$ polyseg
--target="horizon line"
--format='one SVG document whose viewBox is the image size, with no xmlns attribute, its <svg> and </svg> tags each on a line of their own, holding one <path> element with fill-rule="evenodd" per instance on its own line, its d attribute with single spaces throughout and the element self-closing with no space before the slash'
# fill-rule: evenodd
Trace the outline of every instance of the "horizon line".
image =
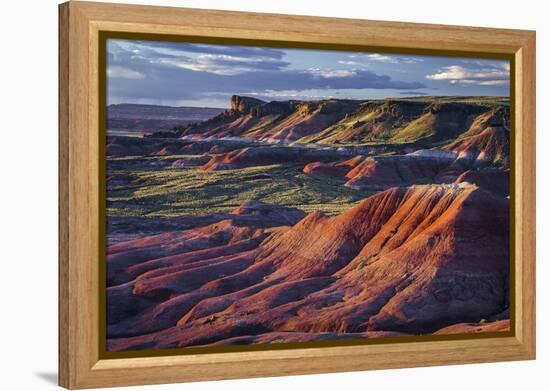
<svg viewBox="0 0 550 391">
<path fill-rule="evenodd" d="M 390 96 L 383 98 L 367 98 L 363 99 L 341 98 L 334 97 L 303 99 L 278 99 L 266 100 L 245 94 L 241 95 L 235 94 L 236 96 L 245 97 L 256 99 L 267 103 L 271 102 L 304 101 L 342 100 L 353 101 L 370 101 L 393 100 L 409 100 L 413 99 L 417 100 L 433 98 L 435 99 L 454 98 L 460 98 L 464 99 L 473 98 L 487 98 L 510 99 L 510 95 L 424 95 Z M 189 104 L 185 105 L 175 105 L 151 103 L 118 102 L 120 103 L 115 103 L 107 104 L 106 107 L 121 105 L 151 106 L 175 108 L 193 108 L 216 109 L 221 109 L 225 110 L 231 108 L 229 107 L 201 106 Z"/>
</svg>

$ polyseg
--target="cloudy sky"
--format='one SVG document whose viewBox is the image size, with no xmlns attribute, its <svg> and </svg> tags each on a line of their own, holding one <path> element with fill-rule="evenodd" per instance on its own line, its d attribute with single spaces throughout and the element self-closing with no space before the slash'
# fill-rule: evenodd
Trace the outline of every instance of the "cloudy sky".
<svg viewBox="0 0 550 391">
<path fill-rule="evenodd" d="M 394 97 L 434 95 L 486 95 L 509 96 L 509 65 L 508 61 L 446 57 L 399 55 L 375 53 L 313 50 L 305 49 L 280 49 L 263 47 L 229 46 L 150 41 L 136 41 L 109 39 L 107 43 L 107 104 L 122 103 L 136 103 L 178 106 L 229 107 L 229 97 L 234 94 L 252 96 L 266 100 L 337 98 L 364 99 Z"/>
</svg>

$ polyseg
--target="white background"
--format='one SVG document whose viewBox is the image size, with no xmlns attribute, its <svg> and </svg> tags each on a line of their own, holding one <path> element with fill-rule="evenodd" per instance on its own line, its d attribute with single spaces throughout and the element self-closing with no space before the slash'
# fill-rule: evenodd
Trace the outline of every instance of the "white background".
<svg viewBox="0 0 550 391">
<path fill-rule="evenodd" d="M 5 1 L 1 3 L 0 90 L 0 157 L 1 161 L 0 220 L 2 229 L 0 238 L 0 330 L 1 390 L 38 390 L 55 388 L 57 372 L 57 54 L 57 0 L 26 0 L 22 1 Z M 148 386 L 133 389 L 176 390 L 181 389 L 197 391 L 216 390 L 261 391 L 304 388 L 317 390 L 360 389 L 383 390 L 405 389 L 410 390 L 528 390 L 549 389 L 550 351 L 548 334 L 550 311 L 548 300 L 550 281 L 548 262 L 550 253 L 548 240 L 550 189 L 547 175 L 550 165 L 546 149 L 550 148 L 550 132 L 547 114 L 549 107 L 548 63 L 549 13 L 544 10 L 545 1 L 464 0 L 456 1 L 393 0 L 389 1 L 335 0 L 219 0 L 141 1 L 135 3 L 294 14 L 527 29 L 537 30 L 537 98 L 538 102 L 537 129 L 537 200 L 537 259 L 537 297 L 538 359 L 534 361 L 412 369 L 185 384 L 152 387 Z"/>
</svg>

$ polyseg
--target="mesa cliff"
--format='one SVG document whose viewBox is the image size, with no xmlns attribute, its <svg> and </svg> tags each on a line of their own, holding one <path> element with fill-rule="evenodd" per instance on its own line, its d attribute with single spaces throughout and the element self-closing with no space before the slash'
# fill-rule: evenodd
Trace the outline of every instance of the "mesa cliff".
<svg viewBox="0 0 550 391">
<path fill-rule="evenodd" d="M 481 133 L 488 128 L 507 128 L 509 121 L 509 105 L 503 100 L 487 98 L 469 99 L 451 98 L 391 99 L 358 101 L 354 100 L 332 99 L 313 101 L 277 101 L 265 102 L 255 98 L 236 96 L 232 96 L 230 109 L 206 121 L 181 126 L 173 131 L 173 136 L 230 137 L 246 137 L 269 142 L 288 143 L 349 144 L 354 143 L 418 143 L 423 145 L 449 143 L 461 136 L 473 136 Z"/>
</svg>

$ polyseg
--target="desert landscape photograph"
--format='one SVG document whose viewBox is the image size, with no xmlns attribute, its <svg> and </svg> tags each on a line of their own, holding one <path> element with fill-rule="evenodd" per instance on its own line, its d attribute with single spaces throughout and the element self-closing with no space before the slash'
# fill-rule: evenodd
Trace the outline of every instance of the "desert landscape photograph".
<svg viewBox="0 0 550 391">
<path fill-rule="evenodd" d="M 183 348 L 309 343 L 321 341 L 392 339 L 403 337 L 505 333 L 510 330 L 510 204 L 511 190 L 510 63 L 504 60 L 438 56 L 139 40 L 107 39 L 106 63 L 105 186 L 106 229 L 105 268 L 106 352 L 120 352 Z"/>
</svg>

